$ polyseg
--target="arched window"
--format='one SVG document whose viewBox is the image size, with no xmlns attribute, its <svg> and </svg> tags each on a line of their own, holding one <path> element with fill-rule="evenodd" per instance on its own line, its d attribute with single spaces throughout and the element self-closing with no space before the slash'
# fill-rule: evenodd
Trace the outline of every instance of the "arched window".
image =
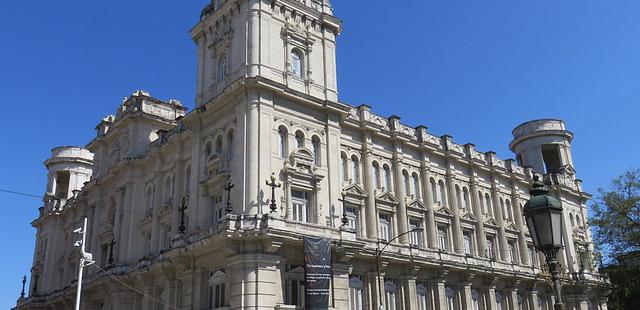
<svg viewBox="0 0 640 310">
<path fill-rule="evenodd" d="M 572 213 L 570 213 L 570 222 L 572 227 L 576 226 L 575 225 L 574 221 L 574 217 Z"/>
<path fill-rule="evenodd" d="M 223 147 L 223 141 L 222 136 L 218 136 L 216 140 L 215 149 L 216 153 L 220 156 L 222 155 Z"/>
<path fill-rule="evenodd" d="M 211 142 L 207 142 L 205 146 L 205 153 L 204 151 L 205 159 L 205 163 L 208 160 L 212 152 L 212 149 Z"/>
<path fill-rule="evenodd" d="M 441 179 L 438 183 L 439 193 L 439 201 L 441 205 L 447 205 L 447 198 L 445 185 L 443 181 Z"/>
<path fill-rule="evenodd" d="M 471 212 L 472 210 L 470 206 L 469 192 L 467 188 L 465 187 L 463 187 L 463 207 L 466 211 Z"/>
<path fill-rule="evenodd" d="M 359 162 L 358 158 L 354 155 L 351 159 L 351 166 L 352 172 L 351 170 L 352 178 L 352 182 L 355 183 L 359 183 Z"/>
<path fill-rule="evenodd" d="M 462 194 L 459 186 L 457 185 L 455 185 L 456 199 L 457 205 L 459 209 L 463 209 L 464 208 L 462 198 Z"/>
<path fill-rule="evenodd" d="M 428 292 L 427 288 L 425 284 L 420 283 L 416 285 L 416 292 L 418 300 L 418 310 L 427 310 L 428 308 Z"/>
<path fill-rule="evenodd" d="M 388 280 L 384 282 L 385 298 L 386 307 L 383 308 L 385 309 L 392 310 L 396 310 L 396 299 L 397 285 L 392 280 Z"/>
<path fill-rule="evenodd" d="M 455 298 L 453 289 L 450 287 L 446 287 L 445 290 L 445 294 L 447 302 L 447 310 L 455 310 L 455 302 L 454 298 Z"/>
<path fill-rule="evenodd" d="M 510 200 L 508 199 L 507 198 L 505 202 L 507 211 L 508 218 L 511 222 L 512 221 L 514 220 L 513 211 Z"/>
<path fill-rule="evenodd" d="M 302 78 L 303 76 L 303 58 L 302 54 L 299 50 L 295 49 L 291 52 L 291 67 L 290 69 L 292 74 L 297 77 Z"/>
<path fill-rule="evenodd" d="M 185 193 L 188 194 L 190 193 L 191 185 L 191 167 L 192 166 L 188 165 L 185 172 Z"/>
<path fill-rule="evenodd" d="M 297 131 L 295 135 L 296 141 L 296 147 L 299 148 L 303 148 L 305 144 L 304 141 L 305 141 L 305 137 L 303 133 L 301 131 Z"/>
<path fill-rule="evenodd" d="M 165 179 L 164 188 L 164 197 L 165 203 L 170 204 L 172 203 L 173 189 L 172 178 L 171 176 L 167 176 Z"/>
<path fill-rule="evenodd" d="M 149 186 L 146 191 L 145 197 L 146 203 L 146 208 L 147 210 L 151 210 L 153 207 L 153 187 L 151 186 Z"/>
<path fill-rule="evenodd" d="M 477 290 L 476 289 L 472 289 L 471 293 L 472 303 L 472 309 L 470 310 L 480 310 L 480 296 Z"/>
<path fill-rule="evenodd" d="M 405 170 L 403 170 L 403 181 L 405 189 L 405 196 L 411 196 L 411 191 L 410 180 L 408 172 Z"/>
<path fill-rule="evenodd" d="M 503 298 L 501 294 L 497 292 L 495 293 L 496 303 L 496 309 L 499 310 L 503 310 Z"/>
<path fill-rule="evenodd" d="M 421 197 L 420 184 L 420 180 L 418 175 L 415 172 L 412 176 L 412 182 L 413 192 L 416 199 L 422 198 Z"/>
<path fill-rule="evenodd" d="M 487 208 L 489 215 L 493 215 L 493 209 L 490 196 L 488 195 L 490 194 L 485 194 L 485 207 Z"/>
<path fill-rule="evenodd" d="M 385 164 L 383 168 L 384 172 L 384 183 L 385 191 L 391 191 L 392 184 L 391 181 L 391 175 L 390 168 L 389 166 Z"/>
<path fill-rule="evenodd" d="M 221 82 L 225 80 L 227 75 L 227 70 L 228 62 L 227 55 L 225 54 L 221 56 L 220 56 L 218 60 L 218 82 Z"/>
<path fill-rule="evenodd" d="M 352 276 L 349 280 L 349 310 L 363 310 L 363 291 L 364 283 L 360 279 L 360 278 L 356 276 Z"/>
<path fill-rule="evenodd" d="M 503 215 L 503 219 L 506 220 L 508 219 L 508 212 L 506 208 L 505 204 L 502 198 L 499 198 L 500 205 Z"/>
<path fill-rule="evenodd" d="M 432 197 L 433 203 L 437 203 L 439 201 L 438 199 L 438 195 L 437 184 L 435 180 L 436 179 L 431 178 L 430 181 L 431 189 L 432 193 Z"/>
<path fill-rule="evenodd" d="M 313 136 L 312 139 L 312 145 L 314 158 L 315 164 L 316 166 L 320 166 L 320 165 L 321 143 L 319 138 L 317 136 Z"/>
<path fill-rule="evenodd" d="M 341 153 L 341 161 L 340 170 L 341 178 L 343 181 L 347 181 L 349 180 L 348 175 L 348 159 L 346 154 L 345 153 Z"/>
<path fill-rule="evenodd" d="M 280 126 L 278 130 L 279 140 L 279 154 L 280 158 L 286 158 L 288 151 L 287 152 L 288 147 L 287 138 L 287 130 L 284 126 Z"/>
<path fill-rule="evenodd" d="M 233 130 L 232 130 L 228 132 L 227 137 L 227 159 L 232 159 L 234 156 L 234 134 Z"/>
<path fill-rule="evenodd" d="M 375 189 L 377 189 L 381 188 L 381 183 L 380 168 L 378 163 L 374 161 L 372 166 L 373 178 Z"/>
<path fill-rule="evenodd" d="M 487 210 L 487 206 L 484 202 L 484 200 L 482 192 L 478 191 L 478 201 L 480 205 L 481 209 L 482 215 L 487 215 L 488 211 Z"/>
</svg>

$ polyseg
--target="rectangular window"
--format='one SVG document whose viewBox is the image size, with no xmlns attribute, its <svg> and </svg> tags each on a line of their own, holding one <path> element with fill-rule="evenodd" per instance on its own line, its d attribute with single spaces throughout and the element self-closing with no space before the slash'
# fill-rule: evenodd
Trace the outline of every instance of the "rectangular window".
<svg viewBox="0 0 640 310">
<path fill-rule="evenodd" d="M 289 280 L 288 283 L 289 284 L 288 291 L 288 300 L 287 304 L 296 306 L 301 307 L 305 307 L 304 299 L 305 289 L 303 280 Z"/>
<path fill-rule="evenodd" d="M 390 215 L 388 214 L 380 213 L 379 216 L 379 238 L 385 241 L 389 241 L 389 239 L 391 235 L 391 228 Z"/>
<path fill-rule="evenodd" d="M 355 208 L 349 207 L 345 207 L 345 213 L 348 220 L 347 227 L 348 228 L 356 231 L 357 233 L 358 225 L 358 212 Z"/>
<path fill-rule="evenodd" d="M 422 245 L 422 230 L 418 229 L 423 226 L 420 219 L 413 218 L 409 220 L 409 229 L 412 230 L 410 234 L 410 244 L 417 247 L 421 247 Z"/>
<path fill-rule="evenodd" d="M 491 236 L 487 236 L 486 240 L 487 250 L 486 256 L 491 259 L 495 259 L 495 245 L 494 243 L 495 237 Z"/>
<path fill-rule="evenodd" d="M 528 248 L 528 252 L 529 262 L 531 266 L 538 266 L 537 260 L 537 256 L 534 247 L 531 245 L 529 245 Z"/>
<path fill-rule="evenodd" d="M 295 221 L 305 222 L 309 222 L 309 192 L 297 191 L 293 190 L 292 193 L 293 217 Z"/>
<path fill-rule="evenodd" d="M 509 240 L 508 243 L 508 258 L 510 262 L 514 263 L 518 263 L 517 249 L 517 245 L 515 240 Z"/>
<path fill-rule="evenodd" d="M 464 231 L 463 233 L 463 237 L 464 253 L 468 255 L 472 255 L 472 239 L 471 235 L 472 235 L 470 231 Z"/>
<path fill-rule="evenodd" d="M 438 226 L 438 239 L 439 249 L 443 251 L 447 251 L 448 249 L 448 241 L 447 230 L 445 226 Z"/>
</svg>

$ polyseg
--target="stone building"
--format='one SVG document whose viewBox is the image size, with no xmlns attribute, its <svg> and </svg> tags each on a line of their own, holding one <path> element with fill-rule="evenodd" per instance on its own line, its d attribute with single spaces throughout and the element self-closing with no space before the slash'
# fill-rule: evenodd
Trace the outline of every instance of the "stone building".
<svg viewBox="0 0 640 310">
<path fill-rule="evenodd" d="M 477 151 L 473 144 L 458 145 L 451 136 L 434 136 L 423 126 L 408 128 L 397 116 L 381 117 L 365 105 L 355 107 L 339 101 L 336 78 L 336 39 L 342 28 L 328 0 L 216 0 L 203 9 L 200 20 L 190 32 L 198 54 L 196 108 L 190 112 L 177 101 L 162 101 L 138 90 L 122 102 L 115 115 L 106 116 L 96 127 L 96 137 L 84 147 L 59 147 L 45 163 L 48 170 L 46 196 L 38 218 L 32 222 L 37 234 L 28 298 L 19 299 L 17 309 L 71 309 L 74 302 L 79 254 L 73 243 L 79 238 L 73 232 L 87 216 L 89 222 L 87 246 L 97 264 L 85 268 L 82 309 L 303 309 L 304 301 L 303 235 L 331 238 L 333 253 L 330 305 L 332 309 L 389 309 L 450 310 L 473 309 L 551 309 L 554 302 L 543 258 L 535 253 L 521 214 L 534 172 L 543 175 L 552 192 L 564 206 L 565 247 L 561 252 L 565 302 L 570 309 L 606 309 L 606 282 L 594 267 L 590 232 L 586 223 L 588 194 L 583 191 L 573 168 L 570 142 L 574 136 L 560 120 L 537 120 L 517 126 L 510 146 L 519 160 L 500 160 L 495 153 Z M 272 187 L 264 184 L 273 174 L 282 187 L 275 188 L 275 201 L 270 200 Z M 375 256 L 384 243 L 411 229 L 383 250 L 379 263 Z"/>
</svg>

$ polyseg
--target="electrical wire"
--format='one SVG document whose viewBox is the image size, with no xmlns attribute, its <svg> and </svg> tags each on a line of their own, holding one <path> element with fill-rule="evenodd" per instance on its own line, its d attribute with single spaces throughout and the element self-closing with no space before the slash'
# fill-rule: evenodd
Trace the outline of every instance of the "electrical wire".
<svg viewBox="0 0 640 310">
<path fill-rule="evenodd" d="M 126 283 L 102 268 L 96 264 L 92 264 L 105 274 L 125 287 L 142 296 L 147 298 L 156 303 L 161 304 L 171 309 L 177 310 L 181 310 L 181 309 L 150 296 L 132 286 L 131 286 Z"/>
<path fill-rule="evenodd" d="M 41 195 L 35 195 L 27 193 L 15 191 L 4 189 L 0 189 L 0 192 L 3 192 L 18 195 L 30 197 L 37 198 L 43 198 L 43 196 Z"/>
</svg>

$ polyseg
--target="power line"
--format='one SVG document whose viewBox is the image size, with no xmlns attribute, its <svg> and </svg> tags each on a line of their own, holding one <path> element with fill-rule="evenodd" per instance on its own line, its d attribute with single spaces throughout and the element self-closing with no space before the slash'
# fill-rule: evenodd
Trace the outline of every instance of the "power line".
<svg viewBox="0 0 640 310">
<path fill-rule="evenodd" d="M 93 266 L 95 266 L 106 275 L 118 282 L 122 285 L 138 294 L 151 300 L 155 302 L 163 305 L 171 309 L 176 310 L 180 310 L 180 309 L 176 307 L 164 302 L 160 300 L 145 294 L 145 293 L 129 285 L 108 272 L 96 264 Z"/>
<path fill-rule="evenodd" d="M 43 198 L 43 196 L 41 195 L 37 195 L 21 192 L 4 189 L 0 189 L 0 192 L 3 192 L 18 195 L 30 197 L 37 198 Z"/>
</svg>

